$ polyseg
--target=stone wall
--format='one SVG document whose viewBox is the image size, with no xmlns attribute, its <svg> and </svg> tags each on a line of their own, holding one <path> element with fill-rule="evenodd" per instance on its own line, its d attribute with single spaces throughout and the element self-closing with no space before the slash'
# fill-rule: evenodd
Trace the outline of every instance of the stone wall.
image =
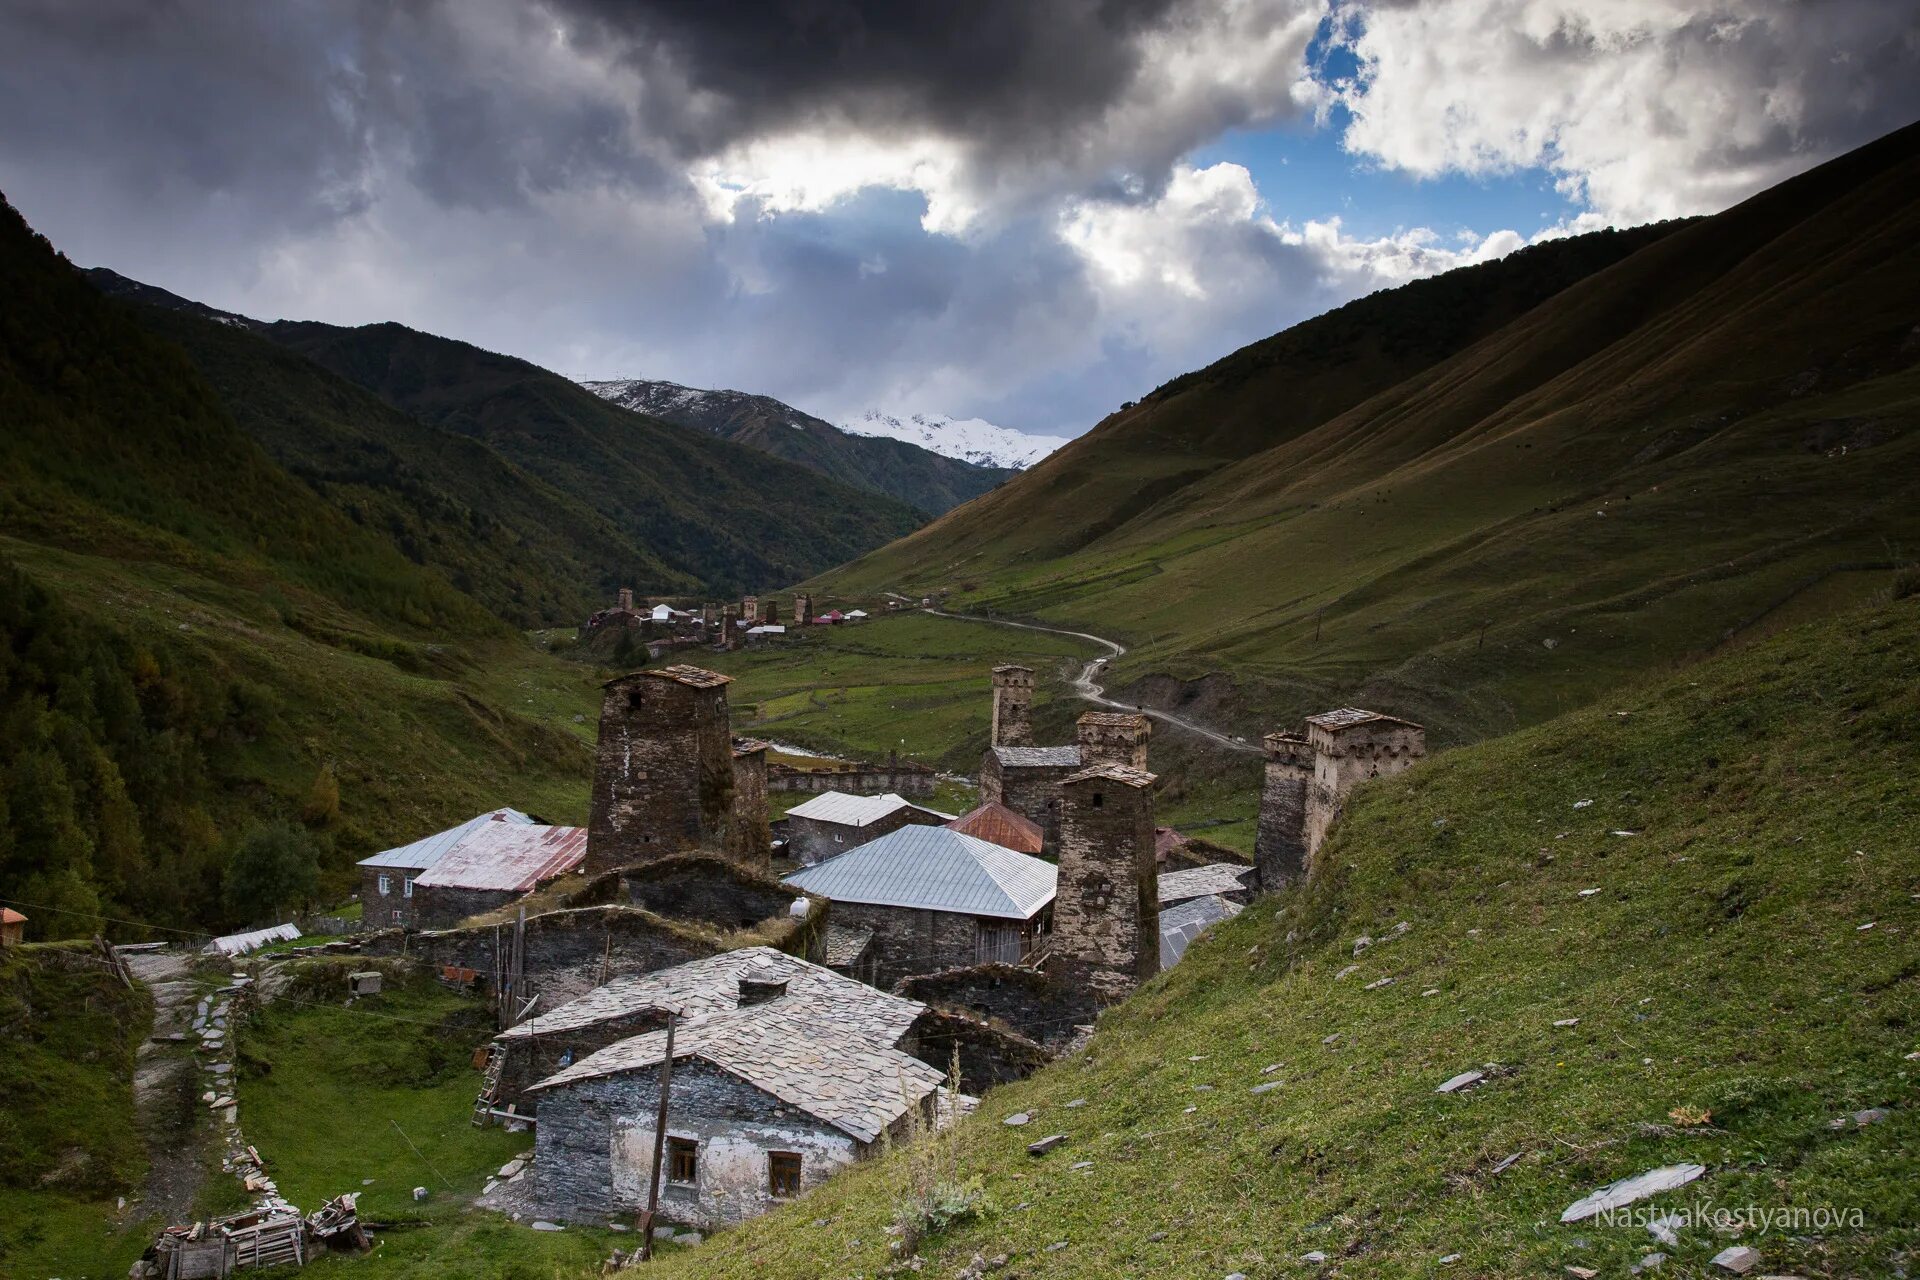
<svg viewBox="0 0 1920 1280">
<path fill-rule="evenodd" d="M 787 918 L 791 902 L 800 895 L 766 872 L 758 872 L 716 855 L 689 853 L 632 868 L 621 877 L 627 900 L 660 916 L 680 921 L 698 921 L 725 931 L 755 927 L 770 918 Z"/>
<path fill-rule="evenodd" d="M 833 922 L 839 926 L 873 929 L 873 939 L 857 977 L 885 990 L 911 975 L 924 974 L 975 964 L 978 959 L 979 931 L 977 918 L 962 914 L 837 901 L 831 907 Z"/>
<path fill-rule="evenodd" d="M 1099 765 L 1076 774 L 1061 783 L 1062 802 L 1058 892 L 1055 898 L 1050 960 L 1069 981 L 1078 980 L 1106 1000 L 1120 1000 L 1159 969 L 1158 897 L 1154 845 L 1152 775 L 1118 765 Z"/>
<path fill-rule="evenodd" d="M 1032 746 L 1031 704 L 1034 685 L 1034 672 L 1029 668 L 1013 664 L 994 667 L 992 674 L 992 714 L 990 746 Z"/>
<path fill-rule="evenodd" d="M 957 1056 L 962 1092 L 977 1095 L 990 1088 L 1023 1079 L 1052 1060 L 1053 1054 L 1043 1045 L 1003 1024 L 953 1010 L 929 1007 L 915 1022 L 913 1033 L 916 1057 L 943 1073 L 951 1073 Z"/>
<path fill-rule="evenodd" d="M 667 1015 L 658 1009 L 648 1008 L 555 1035 L 495 1040 L 495 1046 L 505 1055 L 498 1091 L 500 1107 L 512 1104 L 523 1114 L 537 1114 L 540 1094 L 524 1095 L 527 1088 L 592 1053 L 624 1039 L 664 1027 Z"/>
<path fill-rule="evenodd" d="M 801 1155 L 803 1193 L 866 1153 L 865 1145 L 702 1060 L 676 1062 L 669 1097 L 668 1136 L 696 1142 L 696 1171 L 692 1184 L 669 1181 L 664 1160 L 659 1211 L 664 1220 L 701 1228 L 740 1223 L 781 1204 L 769 1193 L 768 1152 L 791 1152 Z M 535 1095 L 540 1107 L 531 1177 L 537 1205 L 544 1216 L 582 1224 L 621 1220 L 645 1207 L 654 1151 L 660 1073 L 656 1067 L 567 1084 Z"/>
<path fill-rule="evenodd" d="M 886 763 L 859 763 L 812 769 L 801 769 L 779 764 L 769 765 L 766 785 L 771 792 L 816 794 L 831 791 L 865 795 L 894 794 L 911 797 L 932 796 L 939 778 L 935 770 L 911 762 L 891 761 Z"/>
<path fill-rule="evenodd" d="M 804 866 L 812 866 L 909 825 L 939 826 L 945 821 L 937 815 L 909 805 L 904 805 L 893 812 L 859 827 L 791 814 L 787 815 L 787 857 Z"/>
<path fill-rule="evenodd" d="M 623 675 L 606 684 L 600 721 L 586 866 L 589 874 L 631 865 L 694 848 L 721 848 L 733 809 L 734 766 L 725 686 L 729 679 L 685 666 Z"/>
<path fill-rule="evenodd" d="M 894 987 L 895 994 L 923 1002 L 931 1008 L 964 1014 L 1007 1028 L 1024 1039 L 1056 1053 L 1075 1037 L 1075 1027 L 1092 1022 L 1103 1002 L 1091 991 L 1052 976 L 1046 969 L 1002 964 L 984 964 L 907 977 Z M 932 1048 L 923 1043 L 918 1053 L 932 1053 Z"/>
<path fill-rule="evenodd" d="M 733 749 L 733 800 L 727 831 L 726 852 L 743 865 L 764 870 L 771 861 L 771 834 L 768 801 L 768 744 L 741 739 Z"/>
<path fill-rule="evenodd" d="M 1303 874 L 1307 864 L 1307 795 L 1313 771 L 1313 751 L 1305 739 L 1296 735 L 1276 732 L 1265 737 L 1266 760 L 1254 855 L 1259 888 L 1270 893 Z"/>
<path fill-rule="evenodd" d="M 430 885 L 416 885 L 413 900 L 416 926 L 426 929 L 448 929 L 473 915 L 494 910 L 513 902 L 524 895 L 518 891 L 464 888 Z"/>
<path fill-rule="evenodd" d="M 395 927 L 408 928 L 415 927 L 417 920 L 416 901 L 405 892 L 406 881 L 421 874 L 421 869 L 395 868 L 362 868 L 360 899 L 362 906 L 362 926 L 368 930 Z M 380 894 L 380 880 L 383 875 L 388 880 L 388 893 Z"/>
</svg>

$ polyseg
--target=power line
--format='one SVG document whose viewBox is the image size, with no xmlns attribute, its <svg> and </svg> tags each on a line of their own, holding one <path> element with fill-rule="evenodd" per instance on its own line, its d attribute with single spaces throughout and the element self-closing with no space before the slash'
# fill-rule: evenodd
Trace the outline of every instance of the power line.
<svg viewBox="0 0 1920 1280">
<path fill-rule="evenodd" d="M 200 938 L 210 938 L 216 935 L 206 930 L 189 930 L 142 921 L 108 916 L 95 912 L 88 912 L 10 899 L 0 898 L 0 903 L 36 910 L 76 916 L 91 920 L 96 920 Z"/>
</svg>

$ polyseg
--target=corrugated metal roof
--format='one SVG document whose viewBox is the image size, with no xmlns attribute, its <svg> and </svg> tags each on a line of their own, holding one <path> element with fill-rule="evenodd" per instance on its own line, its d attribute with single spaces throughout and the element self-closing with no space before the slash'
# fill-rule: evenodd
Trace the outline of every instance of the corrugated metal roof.
<svg viewBox="0 0 1920 1280">
<path fill-rule="evenodd" d="M 1042 766 L 1078 768 L 1082 762 L 1081 750 L 1078 745 L 1039 747 L 997 746 L 992 749 L 995 756 L 1003 766 L 1018 767 L 1038 767 Z"/>
<path fill-rule="evenodd" d="M 480 824 L 495 821 L 518 824 L 532 824 L 533 820 L 529 815 L 509 808 L 503 808 L 479 815 L 459 825 L 359 861 L 357 865 L 375 868 L 425 869 L 434 866 L 444 854 Z"/>
<path fill-rule="evenodd" d="M 11 909 L 0 907 L 0 924 L 24 923 L 28 918 L 24 915 Z"/>
<path fill-rule="evenodd" d="M 1038 825 L 1002 804 L 989 801 L 947 824 L 949 829 L 1025 854 L 1039 854 L 1044 846 L 1044 833 Z"/>
<path fill-rule="evenodd" d="M 303 934 L 292 922 L 216 938 L 203 950 L 203 954 L 244 955 L 273 942 L 298 940 Z"/>
<path fill-rule="evenodd" d="M 853 827 L 861 827 L 885 817 L 910 804 L 904 797 L 892 792 L 876 796 L 865 796 L 828 790 L 789 810 L 788 815 Z"/>
<path fill-rule="evenodd" d="M 416 886 L 525 892 L 580 865 L 586 856 L 587 828 L 496 823 L 488 823 L 475 827 L 415 881 Z"/>
<path fill-rule="evenodd" d="M 1158 877 L 1158 900 L 1162 907 L 1196 898 L 1217 894 L 1243 892 L 1247 889 L 1245 878 L 1254 870 L 1249 866 L 1227 863 L 1215 863 L 1195 868 L 1161 873 Z"/>
<path fill-rule="evenodd" d="M 1189 900 L 1160 912 L 1161 969 L 1169 968 L 1180 960 L 1188 946 L 1215 924 L 1239 914 L 1243 907 L 1220 896 L 1209 896 Z"/>
<path fill-rule="evenodd" d="M 942 827 L 909 826 L 787 877 L 785 883 L 830 900 L 941 911 L 1027 921 L 1054 899 L 1058 871 L 1051 863 Z"/>
</svg>

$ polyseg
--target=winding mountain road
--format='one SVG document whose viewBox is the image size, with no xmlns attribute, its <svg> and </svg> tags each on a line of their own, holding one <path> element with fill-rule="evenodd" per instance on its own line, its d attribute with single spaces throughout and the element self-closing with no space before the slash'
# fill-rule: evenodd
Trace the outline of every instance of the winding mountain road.
<svg viewBox="0 0 1920 1280">
<path fill-rule="evenodd" d="M 1188 731 L 1228 750 L 1258 754 L 1262 748 L 1238 738 L 1220 732 L 1173 713 L 1116 701 L 1105 696 L 1105 688 L 1095 680 L 1111 661 L 1124 655 L 1128 650 L 1118 642 L 1093 634 L 1002 619 L 954 613 L 924 606 L 922 611 L 934 616 L 999 625 L 1078 638 L 1106 648 L 1109 654 L 1089 660 L 1070 683 L 1076 695 L 1084 701 L 1099 707 L 1144 714 L 1154 720 Z"/>
</svg>

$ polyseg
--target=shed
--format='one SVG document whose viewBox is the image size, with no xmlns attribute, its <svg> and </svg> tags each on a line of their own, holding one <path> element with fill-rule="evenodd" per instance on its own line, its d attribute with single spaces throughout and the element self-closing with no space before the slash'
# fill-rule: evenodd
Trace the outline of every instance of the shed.
<svg viewBox="0 0 1920 1280">
<path fill-rule="evenodd" d="M 19 912 L 8 908 L 0 907 L 0 946 L 19 945 L 24 939 L 24 926 L 28 918 Z"/>
</svg>

